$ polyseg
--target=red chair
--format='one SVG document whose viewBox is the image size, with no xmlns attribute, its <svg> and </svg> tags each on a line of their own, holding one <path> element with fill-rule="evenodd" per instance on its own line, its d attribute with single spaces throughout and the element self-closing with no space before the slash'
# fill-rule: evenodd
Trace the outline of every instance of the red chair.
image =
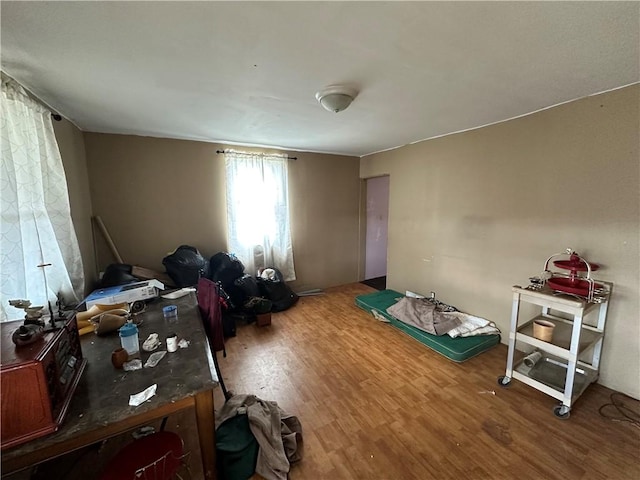
<svg viewBox="0 0 640 480">
<path fill-rule="evenodd" d="M 214 365 L 222 391 L 226 401 L 231 397 L 225 386 L 220 370 L 216 352 L 223 351 L 226 357 L 222 324 L 221 300 L 217 284 L 211 280 L 201 277 L 198 282 L 197 287 L 197 300 L 204 326 L 213 355 Z"/>
<path fill-rule="evenodd" d="M 101 475 L 100 480 L 170 480 L 176 476 L 180 478 L 177 473 L 185 456 L 182 439 L 176 433 L 160 431 L 138 439 L 122 448 L 110 462 Z"/>
</svg>

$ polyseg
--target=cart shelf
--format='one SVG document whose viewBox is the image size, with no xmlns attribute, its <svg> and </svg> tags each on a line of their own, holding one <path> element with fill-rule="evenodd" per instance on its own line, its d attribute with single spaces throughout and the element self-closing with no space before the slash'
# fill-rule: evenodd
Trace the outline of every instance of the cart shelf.
<svg viewBox="0 0 640 480">
<path fill-rule="evenodd" d="M 552 352 L 559 352 L 555 355 L 566 356 L 571 355 L 570 349 L 571 345 L 573 325 L 572 321 L 549 315 L 538 315 L 528 322 L 518 328 L 516 336 L 516 340 L 533 346 L 540 349 Z M 592 327 L 590 328 L 583 324 L 579 340 L 577 355 L 579 355 L 593 347 L 603 337 L 604 332 Z M 545 320 L 553 322 L 555 325 L 552 342 L 546 342 L 536 339 L 533 335 L 533 325 L 535 320 Z"/>
<path fill-rule="evenodd" d="M 568 418 L 572 405 L 592 382 L 598 381 L 599 366 L 603 343 L 608 305 L 612 284 L 607 282 L 600 282 L 605 285 L 606 293 L 596 303 L 570 295 L 559 294 L 548 289 L 513 287 L 513 300 L 506 373 L 497 380 L 501 386 L 508 386 L 512 377 L 562 402 L 553 409 L 556 416 L 563 419 Z M 552 340 L 548 342 L 535 338 L 533 329 L 534 321 L 539 319 L 553 322 L 555 326 Z M 529 303 L 540 307 L 540 313 L 528 321 L 520 322 L 520 302 Z M 523 361 L 514 366 L 514 357 L 517 348 L 526 352 L 536 352 L 535 361 L 530 360 L 527 364 Z"/>
<path fill-rule="evenodd" d="M 560 358 L 547 354 L 533 367 L 528 367 L 522 361 L 514 367 L 513 378 L 549 395 L 558 400 L 562 401 L 565 394 L 564 390 L 565 386 L 567 370 L 567 363 Z M 597 380 L 598 376 L 598 372 L 589 366 L 581 364 L 576 369 L 572 391 L 572 403 L 586 390 L 589 385 Z"/>
</svg>

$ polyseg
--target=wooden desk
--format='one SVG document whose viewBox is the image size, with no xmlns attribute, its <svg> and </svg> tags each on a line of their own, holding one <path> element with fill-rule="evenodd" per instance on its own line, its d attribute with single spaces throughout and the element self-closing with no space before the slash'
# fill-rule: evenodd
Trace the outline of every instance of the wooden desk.
<svg viewBox="0 0 640 480">
<path fill-rule="evenodd" d="M 166 355 L 156 367 L 129 372 L 116 369 L 111 365 L 111 352 L 121 345 L 117 332 L 101 337 L 90 334 L 82 337 L 82 350 L 88 364 L 77 388 L 64 422 L 57 432 L 2 452 L 2 474 L 10 473 L 95 443 L 188 408 L 195 408 L 195 412 L 205 479 L 215 478 L 215 434 L 213 389 L 217 385 L 212 354 L 202 324 L 195 293 L 172 301 L 158 299 L 148 304 L 145 312 L 138 316 L 143 321 L 139 326 L 140 346 L 150 333 L 158 333 L 163 343 L 158 350 L 166 350 L 165 338 L 170 331 L 190 341 L 189 347 Z M 156 395 L 138 407 L 129 406 L 129 396 L 142 391 L 157 383 Z M 178 322 L 169 326 L 163 319 L 162 307 L 169 304 L 178 305 Z M 141 352 L 142 362 L 146 361 L 151 353 Z"/>
</svg>

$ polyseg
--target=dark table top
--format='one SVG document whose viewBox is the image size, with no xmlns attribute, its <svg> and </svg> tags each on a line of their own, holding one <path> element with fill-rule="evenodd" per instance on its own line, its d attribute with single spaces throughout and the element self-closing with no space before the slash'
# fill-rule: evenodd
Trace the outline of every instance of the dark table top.
<svg viewBox="0 0 640 480">
<path fill-rule="evenodd" d="M 179 339 L 190 341 L 188 348 L 180 348 L 175 352 L 166 354 L 156 367 L 130 371 L 114 368 L 111 362 L 111 353 L 121 345 L 117 331 L 103 337 L 90 334 L 81 337 L 82 352 L 87 361 L 87 366 L 81 378 L 64 421 L 58 431 L 50 435 L 2 452 L 3 460 L 24 455 L 42 448 L 66 441 L 78 436 L 153 410 L 209 389 L 213 389 L 217 384 L 212 356 L 199 312 L 195 292 L 186 296 L 173 300 L 156 299 L 147 304 L 146 310 L 135 318 L 139 329 L 140 354 L 143 365 L 153 352 L 142 352 L 142 343 L 152 333 L 157 333 L 162 343 L 155 351 L 166 350 L 166 338 L 169 333 L 176 333 Z M 137 407 L 129 406 L 129 396 L 141 392 L 153 384 L 157 384 L 156 395 Z M 163 319 L 162 308 L 167 305 L 176 305 L 178 309 L 178 321 L 170 325 Z"/>
</svg>

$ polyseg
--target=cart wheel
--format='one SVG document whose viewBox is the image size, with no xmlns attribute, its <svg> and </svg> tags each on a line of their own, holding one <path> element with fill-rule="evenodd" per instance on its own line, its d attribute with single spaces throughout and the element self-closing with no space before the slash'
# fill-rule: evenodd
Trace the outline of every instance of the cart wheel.
<svg viewBox="0 0 640 480">
<path fill-rule="evenodd" d="M 570 407 L 560 404 L 562 405 L 558 405 L 553 408 L 553 412 L 556 417 L 560 419 L 565 420 L 569 419 L 570 415 Z"/>
<path fill-rule="evenodd" d="M 510 384 L 511 379 L 509 377 L 505 376 L 499 376 L 498 379 L 498 385 L 504 388 L 508 387 Z"/>
</svg>

